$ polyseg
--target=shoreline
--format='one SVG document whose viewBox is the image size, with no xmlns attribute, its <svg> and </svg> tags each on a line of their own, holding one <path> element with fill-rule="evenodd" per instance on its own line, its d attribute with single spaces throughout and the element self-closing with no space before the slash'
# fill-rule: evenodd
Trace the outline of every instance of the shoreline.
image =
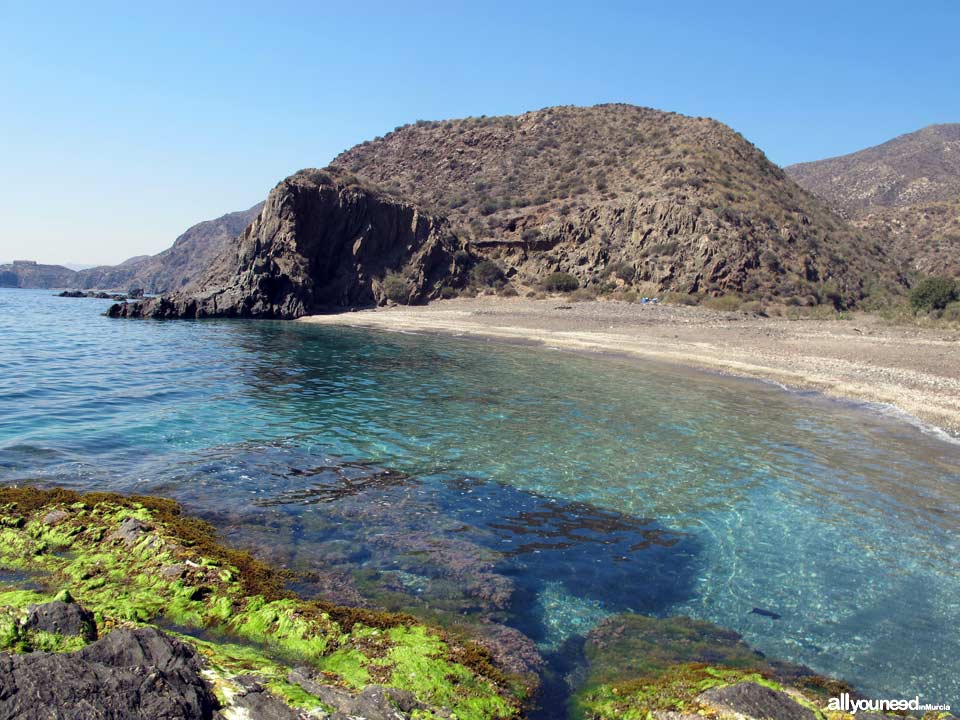
<svg viewBox="0 0 960 720">
<path fill-rule="evenodd" d="M 300 323 L 485 338 L 578 351 L 651 359 L 726 375 L 772 382 L 789 390 L 814 391 L 829 397 L 877 406 L 876 411 L 903 412 L 905 421 L 954 440 L 960 437 L 960 353 L 956 353 L 960 332 L 944 329 L 891 326 L 870 315 L 857 315 L 848 320 L 791 320 L 713 311 L 698 307 L 632 304 L 615 301 L 568 302 L 563 298 L 537 299 L 482 297 L 439 301 L 423 306 L 398 306 L 299 318 Z"/>
</svg>

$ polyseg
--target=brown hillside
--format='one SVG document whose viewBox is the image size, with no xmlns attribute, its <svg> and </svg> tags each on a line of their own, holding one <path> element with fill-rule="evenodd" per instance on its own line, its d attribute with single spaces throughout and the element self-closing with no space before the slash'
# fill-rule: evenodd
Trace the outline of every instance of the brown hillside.
<svg viewBox="0 0 960 720">
<path fill-rule="evenodd" d="M 957 258 L 960 254 L 960 123 L 931 126 L 896 138 L 886 143 L 844 156 L 790 166 L 786 170 L 798 183 L 824 199 L 865 233 L 890 247 L 890 251 L 907 269 L 926 274 L 960 274 Z"/>
<path fill-rule="evenodd" d="M 132 287 L 142 288 L 148 293 L 164 293 L 180 289 L 193 280 L 203 275 L 215 257 L 231 244 L 259 213 L 264 203 L 259 203 L 248 210 L 229 213 L 213 220 L 204 221 L 193 225 L 178 237 L 170 248 L 154 256 L 138 256 L 116 266 L 100 266 L 78 272 L 75 284 L 85 288 L 105 288 L 125 290 Z"/>
<path fill-rule="evenodd" d="M 587 108 L 555 107 L 516 116 L 414 123 L 342 153 L 333 163 L 449 217 L 456 233 L 469 239 L 474 252 L 503 264 L 516 285 L 532 285 L 551 272 L 573 273 L 583 285 L 607 282 L 611 268 L 626 282 L 659 289 L 716 294 L 738 292 L 757 297 L 773 296 L 849 304 L 857 301 L 873 282 L 890 282 L 893 276 L 881 245 L 866 240 L 816 198 L 800 188 L 743 137 L 717 121 L 625 105 L 605 105 Z"/>
<path fill-rule="evenodd" d="M 900 136 L 885 143 L 843 156 L 786 167 L 786 172 L 801 185 L 826 200 L 843 214 L 851 218 L 858 217 L 878 207 L 903 207 L 932 202 L 951 201 L 960 198 L 960 123 L 929 126 L 913 133 Z"/>
</svg>

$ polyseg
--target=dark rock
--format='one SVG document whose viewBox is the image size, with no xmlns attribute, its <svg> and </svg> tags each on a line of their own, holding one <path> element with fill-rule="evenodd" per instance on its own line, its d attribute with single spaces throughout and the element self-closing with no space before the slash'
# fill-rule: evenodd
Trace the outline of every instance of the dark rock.
<svg viewBox="0 0 960 720">
<path fill-rule="evenodd" d="M 119 540 L 123 541 L 129 548 L 137 543 L 144 534 L 152 530 L 152 527 L 141 521 L 135 518 L 129 517 L 123 520 L 117 530 L 109 534 L 105 539 L 108 543 Z"/>
<path fill-rule="evenodd" d="M 334 169 L 325 171 L 305 170 L 281 182 L 270 194 L 260 215 L 212 265 L 203 278 L 188 290 L 159 298 L 111 306 L 109 316 L 169 318 L 238 317 L 291 318 L 332 309 L 385 304 L 400 292 L 405 302 L 417 302 L 439 296 L 441 286 L 455 281 L 465 270 L 464 244 L 452 232 L 446 220 L 432 216 L 414 204 L 369 187 Z M 389 294 L 384 280 L 389 273 L 401 273 L 404 279 Z"/>
<path fill-rule="evenodd" d="M 48 513 L 42 518 L 42 522 L 48 525 L 54 526 L 70 517 L 70 513 L 62 509 L 57 509 Z"/>
<path fill-rule="evenodd" d="M 188 573 L 188 566 L 184 564 L 176 564 L 164 567 L 161 571 L 161 574 L 164 579 L 170 581 L 174 581 L 182 578 Z"/>
<path fill-rule="evenodd" d="M 250 718 L 256 720 L 306 720 L 309 716 L 290 707 L 278 697 L 269 692 L 256 682 L 245 683 L 244 691 L 233 698 L 230 704 L 231 708 L 245 710 Z"/>
<path fill-rule="evenodd" d="M 751 682 L 743 682 L 733 685 L 709 690 L 701 694 L 697 699 L 722 711 L 734 713 L 756 720 L 817 720 L 814 712 L 798 703 L 785 693 Z"/>
<path fill-rule="evenodd" d="M 200 665 L 195 650 L 151 627 L 134 630 L 119 629 L 79 651 L 67 654 L 37 653 L 22 655 L 0 654 L 0 720 L 39 718 L 54 720 L 211 720 L 217 708 L 217 701 L 199 673 Z"/>
<path fill-rule="evenodd" d="M 71 291 L 63 291 L 56 296 L 60 297 L 71 298 L 83 298 L 87 297 L 87 293 L 83 291 L 79 290 L 73 290 Z"/>
<path fill-rule="evenodd" d="M 29 630 L 41 631 L 58 634 L 64 636 L 80 636 L 89 641 L 96 638 L 96 626 L 93 614 L 79 605 L 61 601 L 55 601 L 39 605 L 30 605 L 24 627 Z"/>
<path fill-rule="evenodd" d="M 340 688 L 320 684 L 306 669 L 295 669 L 288 674 L 288 681 L 298 685 L 307 692 L 317 697 L 326 705 L 336 709 L 330 720 L 344 720 L 355 717 L 361 717 L 367 720 L 408 720 L 413 711 L 427 707 L 417 701 L 411 693 L 393 688 L 371 685 L 358 694 L 352 694 Z"/>
</svg>

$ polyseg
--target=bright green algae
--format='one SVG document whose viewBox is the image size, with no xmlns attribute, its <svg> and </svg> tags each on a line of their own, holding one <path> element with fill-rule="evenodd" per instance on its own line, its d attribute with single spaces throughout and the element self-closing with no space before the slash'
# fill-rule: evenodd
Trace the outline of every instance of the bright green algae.
<svg viewBox="0 0 960 720">
<path fill-rule="evenodd" d="M 28 605 L 52 600 L 58 591 L 67 591 L 74 600 L 93 612 L 100 635 L 120 626 L 156 624 L 190 642 L 208 660 L 208 675 L 224 703 L 236 689 L 231 677 L 253 673 L 261 678 L 265 686 L 294 707 L 321 708 L 320 701 L 286 679 L 291 667 L 310 666 L 321 673 L 324 683 L 357 691 L 373 683 L 408 691 L 429 708 L 451 710 L 459 720 L 481 720 L 518 717 L 521 711 L 515 683 L 501 675 L 478 647 L 452 640 L 442 631 L 423 625 L 410 616 L 347 608 L 302 600 L 283 589 L 286 578 L 247 555 L 216 544 L 212 527 L 182 515 L 174 502 L 153 498 L 8 488 L 0 490 L 0 570 L 29 572 L 38 591 L 0 585 L 0 648 L 16 651 L 70 651 L 82 646 L 83 640 L 23 630 L 22 621 Z M 434 717 L 430 710 L 417 712 L 420 717 Z"/>
</svg>

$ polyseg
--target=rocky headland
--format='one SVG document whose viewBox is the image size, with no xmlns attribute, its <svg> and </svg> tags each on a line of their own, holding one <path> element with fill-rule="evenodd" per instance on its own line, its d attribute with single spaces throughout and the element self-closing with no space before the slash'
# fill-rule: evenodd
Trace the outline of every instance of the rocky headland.
<svg viewBox="0 0 960 720">
<path fill-rule="evenodd" d="M 449 222 L 346 173 L 334 171 L 304 170 L 282 181 L 269 195 L 261 213 L 239 237 L 236 246 L 226 249 L 199 280 L 181 292 L 135 304 L 114 305 L 109 312 L 114 317 L 192 318 L 229 317 L 292 318 L 333 309 L 382 304 L 392 300 L 408 304 L 439 297 L 442 287 L 457 282 L 465 273 L 470 257 L 463 242 L 452 233 Z"/>
</svg>

